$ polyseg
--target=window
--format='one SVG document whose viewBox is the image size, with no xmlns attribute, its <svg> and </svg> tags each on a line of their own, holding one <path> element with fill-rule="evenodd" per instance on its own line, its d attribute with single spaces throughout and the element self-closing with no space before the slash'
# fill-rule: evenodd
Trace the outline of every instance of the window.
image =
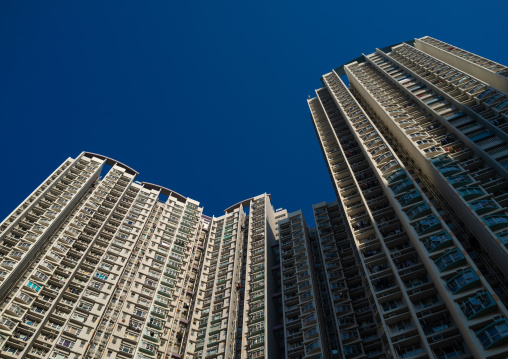
<svg viewBox="0 0 508 359">
<path fill-rule="evenodd" d="M 27 287 L 32 289 L 36 291 L 37 292 L 39 292 L 40 291 L 42 287 L 34 282 L 30 281 L 29 281 L 27 285 Z"/>
<path fill-rule="evenodd" d="M 68 356 L 60 352 L 56 351 L 54 351 L 53 353 L 52 351 L 51 358 L 56 359 L 68 359 Z"/>
<path fill-rule="evenodd" d="M 465 261 L 464 255 L 461 253 L 459 249 L 455 249 L 455 250 L 450 251 L 445 254 L 437 259 L 436 258 L 435 263 L 438 268 L 441 272 L 445 270 L 447 270 L 457 266 Z"/>
<path fill-rule="evenodd" d="M 72 349 L 75 343 L 75 342 L 63 337 L 60 337 L 57 343 L 59 345 L 67 348 Z"/>
<path fill-rule="evenodd" d="M 490 308 L 491 309 L 497 305 L 490 294 L 487 292 L 482 292 L 471 297 L 469 297 L 460 307 L 468 319 L 472 319 L 479 315 L 480 315 Z"/>
<path fill-rule="evenodd" d="M 122 343 L 120 346 L 120 351 L 130 354 L 132 354 L 135 348 L 127 344 Z"/>
<path fill-rule="evenodd" d="M 165 316 L 166 314 L 166 310 L 160 307 L 156 306 L 154 306 L 152 310 L 153 312 L 158 314 L 163 315 Z"/>
<path fill-rule="evenodd" d="M 452 240 L 450 236 L 447 232 L 442 232 L 437 234 L 430 237 L 424 244 L 425 248 L 430 252 L 431 252 L 440 248 L 442 248 L 447 245 L 452 244 Z"/>
<path fill-rule="evenodd" d="M 482 345 L 484 349 L 488 349 L 495 346 L 505 341 L 508 336 L 508 319 L 504 318 L 500 320 L 489 325 L 477 333 L 476 334 Z"/>
<path fill-rule="evenodd" d="M 150 354 L 155 353 L 156 349 L 155 345 L 152 344 L 145 341 L 141 341 L 140 349 L 144 350 L 148 352 L 150 352 Z"/>
<path fill-rule="evenodd" d="M 319 348 L 319 343 L 318 341 L 314 341 L 307 345 L 306 346 L 305 348 L 306 352 L 312 351 L 313 350 Z"/>
<path fill-rule="evenodd" d="M 88 316 L 77 312 L 74 312 L 72 316 L 72 318 L 73 318 L 81 322 L 85 322 L 87 320 Z"/>
<path fill-rule="evenodd" d="M 471 268 L 458 274 L 447 281 L 447 286 L 454 294 L 462 291 L 469 288 L 479 281 L 479 279 L 475 272 Z"/>
<path fill-rule="evenodd" d="M 68 324 L 66 328 L 65 329 L 66 332 L 77 336 L 81 333 L 81 328 L 73 325 Z"/>
<path fill-rule="evenodd" d="M 486 224 L 490 227 L 494 227 L 494 229 L 504 227 L 508 224 L 508 216 L 504 215 L 491 215 L 493 216 L 484 217 L 483 219 Z"/>
<path fill-rule="evenodd" d="M 77 307 L 87 311 L 91 311 L 93 307 L 93 304 L 85 301 L 81 301 Z"/>
<path fill-rule="evenodd" d="M 100 291 L 104 286 L 104 284 L 94 281 L 93 281 L 88 285 L 91 287 Z"/>
<path fill-rule="evenodd" d="M 140 320 L 131 319 L 129 323 L 129 326 L 135 329 L 141 329 L 143 325 L 143 322 L 139 321 Z"/>
<path fill-rule="evenodd" d="M 136 315 L 142 317 L 146 317 L 147 313 L 147 312 L 139 308 L 135 308 L 134 311 L 134 315 Z"/>
</svg>

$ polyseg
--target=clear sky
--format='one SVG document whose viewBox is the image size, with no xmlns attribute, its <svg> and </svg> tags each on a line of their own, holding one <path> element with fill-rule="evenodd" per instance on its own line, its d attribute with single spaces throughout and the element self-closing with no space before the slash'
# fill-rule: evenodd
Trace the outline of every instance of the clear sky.
<svg viewBox="0 0 508 359">
<path fill-rule="evenodd" d="M 310 223 L 312 204 L 336 199 L 310 118 L 306 100 L 320 85 L 320 76 L 350 60 L 379 48 L 426 35 L 432 36 L 501 63 L 508 64 L 506 18 L 508 3 L 503 0 L 483 1 L 331 1 L 327 0 L 187 1 L 152 0 L 148 1 L 24 1 L 0 0 L 0 147 L 4 157 L 0 180 L 1 195 L 0 218 L 4 218 L 67 157 L 74 157 L 84 150 L 115 158 L 140 172 L 139 180 L 160 184 L 201 202 L 207 215 L 221 215 L 225 208 L 246 198 L 266 192 L 271 193 L 274 208 L 284 207 L 292 211 L 302 208 Z"/>
</svg>

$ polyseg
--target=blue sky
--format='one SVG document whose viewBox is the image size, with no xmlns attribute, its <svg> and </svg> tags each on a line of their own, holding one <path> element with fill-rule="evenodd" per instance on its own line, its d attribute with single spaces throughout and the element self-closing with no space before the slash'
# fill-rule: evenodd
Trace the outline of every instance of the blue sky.
<svg viewBox="0 0 508 359">
<path fill-rule="evenodd" d="M 0 185 L 4 194 L 0 205 L 0 218 L 4 218 L 47 176 L 68 157 L 74 157 L 84 150 L 99 153 L 124 162 L 140 172 L 139 180 L 160 184 L 201 202 L 207 215 L 220 215 L 225 208 L 246 198 L 265 192 L 271 193 L 275 208 L 284 207 L 291 211 L 302 208 L 309 222 L 312 204 L 336 199 L 311 122 L 306 100 L 320 85 L 320 76 L 347 61 L 385 46 L 427 35 L 432 36 L 501 63 L 508 64 L 508 51 L 505 45 L 507 2 L 498 0 L 479 3 L 471 1 L 380 2 L 302 1 L 112 1 L 4 1 L 0 2 L 0 97 L 1 149 L 4 155 Z"/>
</svg>

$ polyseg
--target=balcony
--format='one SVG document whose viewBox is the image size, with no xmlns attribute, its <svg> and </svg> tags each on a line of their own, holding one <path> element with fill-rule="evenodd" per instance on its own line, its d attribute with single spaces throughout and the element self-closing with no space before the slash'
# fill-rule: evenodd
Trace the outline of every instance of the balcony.
<svg viewBox="0 0 508 359">
<path fill-rule="evenodd" d="M 353 316 L 349 317 L 343 316 L 344 317 L 340 317 L 338 320 L 339 327 L 343 327 L 347 326 L 356 325 L 356 322 L 354 317 Z"/>
<path fill-rule="evenodd" d="M 508 342 L 508 319 L 504 318 L 488 325 L 476 333 L 476 335 L 482 345 L 484 349 L 489 349 L 494 348 L 500 345 Z"/>
<path fill-rule="evenodd" d="M 432 252 L 446 247 L 453 244 L 453 240 L 447 232 L 442 232 L 437 234 L 430 237 L 424 244 L 425 248 L 430 252 Z"/>
<path fill-rule="evenodd" d="M 398 199 L 402 207 L 404 207 L 419 201 L 421 201 L 422 197 L 418 190 L 413 190 Z"/>
<path fill-rule="evenodd" d="M 497 305 L 490 293 L 486 292 L 482 292 L 468 298 L 460 307 L 463 312 L 469 321 L 479 316 L 490 313 L 496 311 Z"/>
<path fill-rule="evenodd" d="M 451 183 L 454 188 L 458 188 L 466 185 L 473 182 L 473 180 L 467 175 L 458 175 L 456 176 L 452 176 L 447 178 L 447 180 Z"/>
<path fill-rule="evenodd" d="M 438 258 L 434 261 L 440 272 L 452 269 L 462 265 L 466 263 L 466 259 L 459 249 L 455 249 L 446 253 Z"/>
<path fill-rule="evenodd" d="M 500 240 L 505 246 L 508 246 L 508 231 L 505 230 L 500 233 L 497 234 L 497 236 Z"/>
<path fill-rule="evenodd" d="M 381 303 L 383 310 L 383 312 L 389 312 L 396 309 L 400 308 L 405 307 L 404 303 L 402 300 L 398 299 L 394 299 L 384 303 Z"/>
<path fill-rule="evenodd" d="M 428 276 L 424 275 L 419 276 L 419 277 L 408 280 L 407 279 L 404 283 L 407 289 L 413 289 L 417 287 L 421 286 L 429 282 Z"/>
<path fill-rule="evenodd" d="M 429 336 L 447 329 L 452 327 L 453 325 L 450 319 L 443 319 L 445 320 L 441 320 L 433 322 L 428 324 L 423 327 L 424 333 L 427 336 Z"/>
<path fill-rule="evenodd" d="M 4 317 L 0 317 L 0 328 L 2 328 L 5 330 L 9 331 L 13 329 L 17 325 L 14 322 Z"/>
<path fill-rule="evenodd" d="M 146 324 L 150 327 L 153 328 L 160 330 L 162 330 L 163 326 L 163 324 L 161 320 L 154 318 L 151 317 L 149 320 L 150 321 Z"/>
<path fill-rule="evenodd" d="M 466 187 L 464 188 L 458 190 L 458 191 L 460 195 L 464 198 L 464 200 L 468 201 L 475 198 L 485 195 L 485 192 L 479 187 Z"/>
<path fill-rule="evenodd" d="M 418 234 L 420 236 L 438 229 L 442 227 L 441 223 L 437 217 L 433 215 L 431 215 L 421 220 L 413 226 Z"/>
<path fill-rule="evenodd" d="M 431 212 L 429 205 L 427 203 L 423 202 L 416 205 L 412 207 L 408 210 L 407 209 L 406 214 L 410 220 L 414 220 L 426 215 L 430 214 Z"/>
<path fill-rule="evenodd" d="M 434 349 L 435 358 L 438 359 L 447 359 L 452 358 L 459 357 L 466 354 L 466 352 L 463 345 L 459 342 L 455 342 L 455 344 L 450 346 L 443 346 L 445 347 L 440 346 Z"/>
<path fill-rule="evenodd" d="M 401 359 L 408 358 L 419 355 L 425 353 L 424 349 L 419 345 L 415 345 L 413 346 L 412 346 L 400 349 L 397 350 L 397 357 Z"/>
<path fill-rule="evenodd" d="M 19 330 L 17 330 L 13 332 L 11 337 L 9 338 L 12 340 L 23 342 L 29 341 L 33 334 L 24 332 Z"/>
<path fill-rule="evenodd" d="M 140 348 L 139 346 L 139 351 L 153 356 L 154 355 L 155 355 L 156 350 L 156 346 L 152 344 L 142 341 L 141 344 Z"/>
<path fill-rule="evenodd" d="M 249 317 L 249 324 L 260 323 L 258 322 L 264 321 L 265 318 L 264 313 L 265 315 L 264 311 L 260 311 L 248 316 Z M 289 321 L 290 320 L 286 321 L 289 322 Z"/>
<path fill-rule="evenodd" d="M 265 338 L 264 334 L 259 336 L 248 340 L 249 350 L 252 349 L 254 349 L 263 346 L 265 342 Z"/>
<path fill-rule="evenodd" d="M 381 249 L 382 248 L 377 248 L 379 249 L 374 249 L 364 250 L 363 252 L 363 256 L 366 258 L 374 257 L 382 253 L 383 253 Z"/>
<path fill-rule="evenodd" d="M 160 337 L 160 333 L 149 329 L 145 329 L 143 336 L 144 338 L 154 342 L 159 342 Z"/>
<path fill-rule="evenodd" d="M 254 336 L 263 333 L 265 329 L 265 327 L 264 323 L 259 323 L 261 324 L 254 325 L 249 327 L 249 333 L 248 331 L 249 336 Z"/>
<path fill-rule="evenodd" d="M 405 192 L 410 189 L 414 187 L 414 186 L 411 180 L 409 179 L 405 179 L 405 180 L 396 185 L 392 187 L 391 188 L 394 194 L 396 195 L 400 193 Z"/>
<path fill-rule="evenodd" d="M 376 292 L 384 291 L 385 290 L 396 286 L 395 282 L 394 282 L 393 278 L 389 277 L 384 277 L 373 280 L 373 284 L 375 288 Z"/>
<path fill-rule="evenodd" d="M 508 217 L 507 215 L 499 214 L 500 215 L 495 215 L 487 216 L 482 218 L 483 220 L 492 231 L 495 231 L 508 226 Z"/>
<path fill-rule="evenodd" d="M 363 349 L 361 344 L 353 344 L 355 345 L 344 346 L 343 350 L 344 352 L 344 356 L 347 358 L 356 357 L 354 356 L 362 355 L 363 353 Z"/>
<path fill-rule="evenodd" d="M 459 293 L 478 285 L 480 281 L 473 269 L 468 269 L 454 276 L 447 281 L 447 285 L 450 291 L 454 294 Z"/>
<path fill-rule="evenodd" d="M 25 310 L 21 307 L 18 305 L 13 303 L 12 305 L 7 308 L 5 312 L 10 315 L 16 316 L 18 317 L 22 316 L 25 312 Z"/>
<path fill-rule="evenodd" d="M 250 305 L 249 312 L 249 314 L 262 310 L 265 306 L 264 307 L 264 302 L 260 302 L 258 303 L 257 303 Z"/>
</svg>

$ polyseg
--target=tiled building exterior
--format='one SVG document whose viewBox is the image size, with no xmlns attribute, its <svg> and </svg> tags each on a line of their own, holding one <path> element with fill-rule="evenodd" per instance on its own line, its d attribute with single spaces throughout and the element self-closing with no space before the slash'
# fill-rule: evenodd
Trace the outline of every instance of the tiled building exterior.
<svg viewBox="0 0 508 359">
<path fill-rule="evenodd" d="M 365 297 L 355 301 L 348 282 L 351 277 L 339 266 L 339 276 L 344 275 L 344 304 L 335 308 L 337 333 L 344 357 L 445 358 L 504 358 L 508 356 L 507 281 L 508 199 L 508 123 L 507 68 L 432 38 L 424 38 L 382 49 L 353 61 L 323 76 L 323 88 L 316 90 L 317 97 L 308 100 L 312 118 L 341 209 L 348 230 L 333 241 L 334 248 L 325 247 L 319 242 L 326 267 L 326 252 L 332 249 L 341 264 L 350 258 L 349 248 L 340 246 L 349 233 L 355 265 Z M 332 204 L 314 206 L 318 231 L 321 221 L 328 222 L 327 207 Z M 362 324 L 372 321 L 380 329 L 362 330 Z M 359 302 L 366 302 L 365 310 L 360 308 Z M 346 75 L 349 83 L 347 87 L 342 78 Z"/>
</svg>

